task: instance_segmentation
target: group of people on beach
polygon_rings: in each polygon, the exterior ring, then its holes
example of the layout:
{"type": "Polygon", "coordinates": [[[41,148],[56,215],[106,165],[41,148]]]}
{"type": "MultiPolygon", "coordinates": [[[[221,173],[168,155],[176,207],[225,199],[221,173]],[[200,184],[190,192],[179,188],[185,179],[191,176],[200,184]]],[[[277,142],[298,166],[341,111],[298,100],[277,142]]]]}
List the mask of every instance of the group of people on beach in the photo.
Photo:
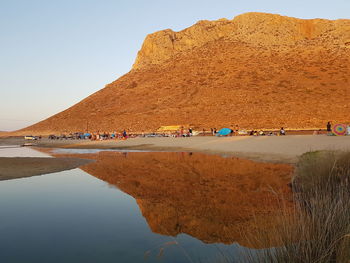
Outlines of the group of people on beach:
{"type": "Polygon", "coordinates": [[[280,135],[281,136],[286,135],[286,132],[283,127],[278,131],[280,132],[271,132],[273,131],[266,132],[262,130],[259,131],[255,130],[250,131],[249,134],[251,136],[276,136],[280,135]]]}
{"type": "Polygon", "coordinates": [[[49,134],[48,139],[54,140],[63,139],[67,140],[68,139],[75,139],[80,140],[84,139],[97,140],[121,139],[126,139],[129,137],[125,129],[123,132],[119,133],[115,132],[117,131],[111,132],[97,132],[91,133],[87,132],[85,133],[79,132],[66,134],[56,135],[50,135],[49,134]]]}
{"type": "MultiPolygon", "coordinates": [[[[235,128],[230,128],[231,131],[229,135],[227,136],[251,135],[249,136],[263,136],[268,135],[266,136],[282,135],[286,135],[286,132],[284,128],[282,126],[281,129],[278,131],[280,132],[275,132],[269,131],[271,132],[266,132],[262,130],[256,131],[258,130],[252,130],[249,132],[248,132],[244,130],[240,130],[238,125],[235,125],[235,128]]],[[[217,129],[215,128],[210,128],[210,134],[214,136],[216,136],[218,133],[217,129]]],[[[206,135],[206,132],[204,128],[203,127],[202,134],[202,135],[206,135]]]]}
{"type": "Polygon", "coordinates": [[[122,130],[124,131],[120,133],[117,133],[116,131],[109,133],[110,132],[99,133],[101,132],[92,133],[90,138],[88,139],[95,140],[100,140],[117,139],[124,139],[124,140],[128,138],[128,134],[127,134],[126,130],[122,130]]]}
{"type": "Polygon", "coordinates": [[[176,131],[174,136],[172,137],[189,137],[193,136],[193,130],[190,126],[187,131],[182,127],[180,130],[176,131]]]}
{"type": "MultiPolygon", "coordinates": [[[[69,135],[63,134],[59,136],[51,135],[50,134],[49,139],[79,139],[102,140],[119,139],[124,140],[128,138],[141,137],[190,137],[195,135],[210,136],[215,136],[220,135],[220,131],[216,128],[210,128],[210,131],[203,128],[201,132],[197,130],[198,131],[194,131],[190,126],[189,128],[181,127],[180,129],[172,132],[162,133],[157,132],[149,133],[140,133],[142,134],[134,133],[128,134],[125,129],[121,132],[112,132],[76,133],[70,133],[69,135]]],[[[285,130],[282,126],[279,131],[254,130],[248,131],[244,130],[240,130],[239,125],[231,126],[233,128],[228,128],[231,132],[225,136],[236,136],[240,135],[257,136],[283,136],[287,134],[285,130]]],[[[328,135],[332,135],[332,123],[329,121],[326,125],[326,130],[328,135]]],[[[313,135],[324,133],[324,131],[318,130],[319,131],[314,131],[313,135]]],[[[350,135],[350,127],[348,124],[347,129],[348,129],[347,134],[350,135]]]]}
{"type": "MultiPolygon", "coordinates": [[[[239,134],[239,126],[237,125],[235,125],[235,127],[230,128],[231,132],[230,131],[230,136],[238,136],[239,134]]],[[[210,128],[210,135],[216,136],[218,133],[218,132],[217,128],[210,128]]],[[[202,134],[205,135],[206,135],[206,131],[203,127],[202,134]]]]}

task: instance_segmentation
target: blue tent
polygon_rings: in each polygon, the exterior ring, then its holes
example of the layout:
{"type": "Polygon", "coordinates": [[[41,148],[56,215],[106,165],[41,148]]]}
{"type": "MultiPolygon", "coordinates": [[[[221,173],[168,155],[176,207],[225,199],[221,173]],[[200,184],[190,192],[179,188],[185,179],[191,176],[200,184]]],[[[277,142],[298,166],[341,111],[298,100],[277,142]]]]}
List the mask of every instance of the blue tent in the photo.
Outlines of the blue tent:
{"type": "Polygon", "coordinates": [[[219,135],[224,136],[225,136],[230,134],[232,130],[228,128],[223,128],[220,130],[219,131],[217,135],[217,136],[221,136],[219,135]]]}

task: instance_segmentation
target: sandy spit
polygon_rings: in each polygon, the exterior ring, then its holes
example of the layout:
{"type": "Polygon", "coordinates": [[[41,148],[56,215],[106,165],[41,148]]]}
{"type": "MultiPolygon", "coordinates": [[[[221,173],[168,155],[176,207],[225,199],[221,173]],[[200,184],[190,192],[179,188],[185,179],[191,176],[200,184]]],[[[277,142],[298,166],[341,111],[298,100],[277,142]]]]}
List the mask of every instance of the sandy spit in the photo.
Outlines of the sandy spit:
{"type": "Polygon", "coordinates": [[[188,151],[218,154],[225,154],[260,161],[289,163],[293,163],[297,162],[299,156],[308,151],[321,151],[325,150],[338,151],[350,151],[350,136],[344,136],[308,135],[289,135],[285,136],[263,136],[259,137],[249,136],[225,137],[202,136],[187,138],[173,138],[169,137],[147,138],[136,138],[124,140],[92,141],[55,141],[43,140],[37,143],[39,147],[62,148],[107,149],[127,149],[140,150],[163,151],[188,151]]]}
{"type": "MultiPolygon", "coordinates": [[[[262,136],[258,137],[250,136],[225,137],[203,136],[199,136],[188,138],[156,137],[154,138],[133,138],[125,140],[92,141],[86,140],[52,140],[44,139],[33,142],[39,147],[55,148],[100,149],[127,149],[151,151],[186,151],[201,152],[205,153],[230,155],[258,161],[281,163],[296,163],[299,156],[308,151],[321,151],[325,150],[338,151],[350,151],[350,136],[303,135],[288,135],[286,136],[262,136]]],[[[9,144],[10,139],[12,144],[20,142],[21,138],[4,138],[0,140],[0,144],[9,144]]]]}
{"type": "Polygon", "coordinates": [[[91,162],[91,160],[82,159],[78,158],[51,158],[29,157],[0,157],[0,180],[5,180],[21,178],[34,176],[63,171],[76,168],[87,163],[91,162]]]}

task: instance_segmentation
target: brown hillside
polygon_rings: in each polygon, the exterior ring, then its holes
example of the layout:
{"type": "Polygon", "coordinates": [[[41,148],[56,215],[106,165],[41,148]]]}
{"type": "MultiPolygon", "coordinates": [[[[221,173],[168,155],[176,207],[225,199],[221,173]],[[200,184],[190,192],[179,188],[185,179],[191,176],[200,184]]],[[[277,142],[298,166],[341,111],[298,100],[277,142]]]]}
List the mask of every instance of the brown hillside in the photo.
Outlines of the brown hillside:
{"type": "Polygon", "coordinates": [[[132,70],[122,77],[70,108],[48,119],[22,130],[21,132],[35,132],[82,131],[86,129],[88,119],[90,131],[105,131],[127,129],[131,131],[146,131],[155,130],[163,125],[188,124],[195,127],[219,127],[237,125],[243,128],[278,128],[282,126],[289,128],[303,128],[324,127],[327,121],[349,123],[350,117],[350,20],[305,20],[261,13],[249,13],[237,17],[232,20],[202,21],[178,33],[169,29],[157,32],[148,36],[139,52],[132,70]]]}

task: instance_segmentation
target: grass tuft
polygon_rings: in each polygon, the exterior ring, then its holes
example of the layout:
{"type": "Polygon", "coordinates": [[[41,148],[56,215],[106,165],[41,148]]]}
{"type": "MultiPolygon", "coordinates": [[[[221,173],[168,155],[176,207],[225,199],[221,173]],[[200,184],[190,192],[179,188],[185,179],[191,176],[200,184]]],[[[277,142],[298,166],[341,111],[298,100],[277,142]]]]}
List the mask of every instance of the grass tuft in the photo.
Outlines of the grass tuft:
{"type": "Polygon", "coordinates": [[[252,240],[255,244],[260,242],[259,247],[265,246],[270,249],[249,252],[241,256],[242,262],[277,263],[337,263],[350,262],[350,152],[313,152],[302,155],[296,168],[296,174],[292,183],[294,203],[292,208],[284,206],[280,215],[276,217],[276,221],[273,227],[269,230],[269,234],[258,240],[252,240]]]}

